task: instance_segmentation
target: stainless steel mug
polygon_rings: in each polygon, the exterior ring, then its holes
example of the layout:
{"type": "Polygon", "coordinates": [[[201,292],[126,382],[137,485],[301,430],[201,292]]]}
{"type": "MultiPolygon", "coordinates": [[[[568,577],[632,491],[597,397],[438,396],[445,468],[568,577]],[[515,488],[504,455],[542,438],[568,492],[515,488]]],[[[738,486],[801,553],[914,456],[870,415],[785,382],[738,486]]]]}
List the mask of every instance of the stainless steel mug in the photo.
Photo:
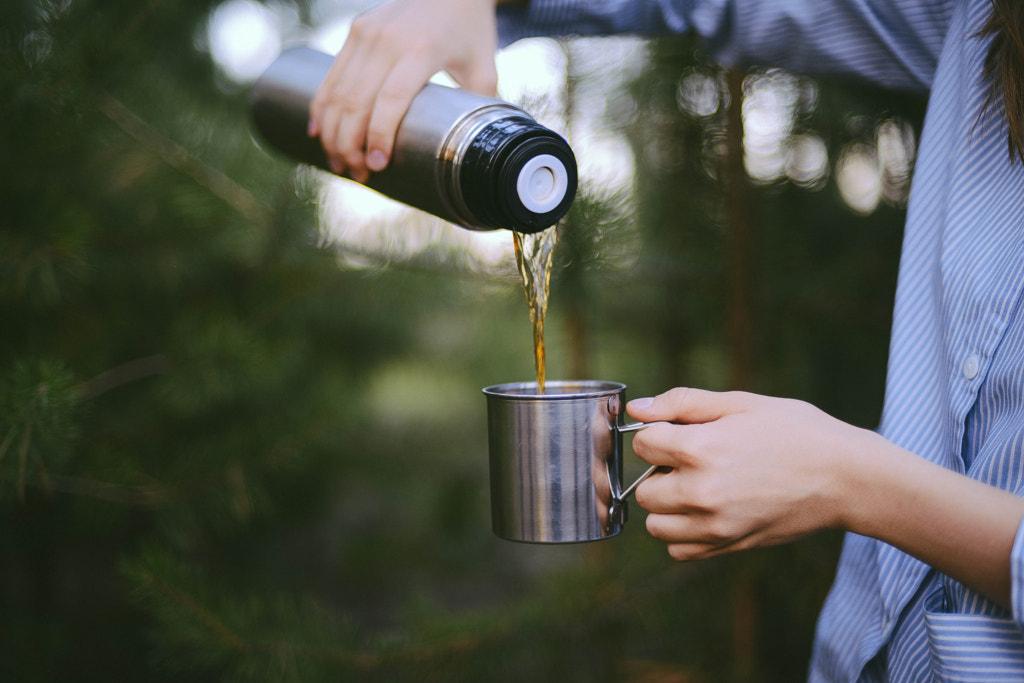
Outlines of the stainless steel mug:
{"type": "MultiPolygon", "coordinates": [[[[575,196],[578,182],[576,160],[565,139],[538,123],[523,110],[505,102],[466,91],[430,83],[424,87],[411,104],[398,129],[391,162],[384,171],[373,174],[366,185],[387,196],[467,228],[483,230],[505,228],[531,234],[551,227],[567,212],[575,196]]],[[[250,106],[255,126],[264,140],[297,160],[330,170],[319,139],[310,138],[307,133],[309,104],[335,58],[302,46],[285,50],[265,71],[251,89],[250,106]]]]}
{"type": "Polygon", "coordinates": [[[622,488],[622,434],[649,426],[643,423],[623,424],[626,386],[620,383],[599,381],[548,381],[543,394],[537,394],[537,383],[520,383],[491,386],[483,390],[487,398],[492,521],[493,533],[507,540],[537,543],[574,543],[608,538],[619,533],[627,516],[626,497],[656,468],[652,467],[626,489],[622,488]]]}

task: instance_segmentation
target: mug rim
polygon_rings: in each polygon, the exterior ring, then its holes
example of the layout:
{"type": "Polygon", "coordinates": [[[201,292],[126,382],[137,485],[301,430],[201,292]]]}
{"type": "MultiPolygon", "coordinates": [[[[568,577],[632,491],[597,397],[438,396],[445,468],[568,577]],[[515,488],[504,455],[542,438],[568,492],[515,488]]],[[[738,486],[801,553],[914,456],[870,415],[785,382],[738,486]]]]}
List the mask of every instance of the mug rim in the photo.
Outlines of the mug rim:
{"type": "Polygon", "coordinates": [[[545,389],[560,389],[555,393],[536,393],[538,382],[518,382],[493,385],[482,389],[483,393],[490,397],[514,400],[538,400],[542,401],[567,400],[595,397],[606,395],[616,394],[626,389],[626,385],[618,382],[599,380],[557,380],[545,382],[545,389]]]}

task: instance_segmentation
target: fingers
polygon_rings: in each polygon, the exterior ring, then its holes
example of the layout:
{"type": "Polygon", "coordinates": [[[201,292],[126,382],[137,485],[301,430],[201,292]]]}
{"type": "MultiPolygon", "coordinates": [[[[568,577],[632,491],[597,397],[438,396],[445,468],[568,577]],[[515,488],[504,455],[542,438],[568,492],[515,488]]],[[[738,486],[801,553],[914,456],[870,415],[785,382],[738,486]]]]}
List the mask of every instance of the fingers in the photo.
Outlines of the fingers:
{"type": "Polygon", "coordinates": [[[417,3],[399,0],[383,4],[356,19],[347,40],[310,106],[309,135],[320,137],[332,170],[364,183],[370,174],[384,169],[392,157],[396,133],[405,114],[416,95],[435,73],[445,69],[462,87],[493,96],[496,84],[494,54],[497,44],[494,5],[476,0],[423,0],[417,3]]]}
{"type": "Polygon", "coordinates": [[[653,538],[666,542],[669,555],[678,561],[687,561],[703,559],[730,552],[743,549],[749,545],[747,537],[724,534],[716,530],[710,522],[712,518],[701,514],[688,515],[678,514],[669,515],[652,513],[648,515],[646,522],[648,532],[653,538]]]}
{"type": "Polygon", "coordinates": [[[628,413],[635,419],[646,422],[657,421],[672,421],[685,424],[691,424],[711,422],[731,413],[744,411],[757,398],[753,395],[742,392],[716,392],[690,388],[675,388],[654,398],[642,398],[631,401],[627,406],[628,413]]]}
{"type": "Polygon", "coordinates": [[[635,455],[649,464],[673,469],[678,468],[685,468],[690,466],[686,444],[692,432],[692,428],[700,425],[680,425],[661,422],[651,425],[633,437],[632,448],[635,455]]]}
{"type": "Polygon", "coordinates": [[[357,49],[357,42],[353,40],[347,40],[336,57],[333,63],[310,104],[308,133],[310,137],[315,137],[320,135],[323,129],[323,122],[328,104],[336,98],[336,92],[345,81],[343,76],[357,49]]]}
{"type": "Polygon", "coordinates": [[[333,173],[347,175],[360,182],[365,182],[369,174],[366,156],[366,143],[367,129],[381,86],[395,67],[396,56],[379,45],[379,34],[366,29],[357,30],[358,22],[353,27],[353,33],[339,54],[310,106],[310,133],[319,135],[333,173]]]}
{"type": "Polygon", "coordinates": [[[397,65],[387,74],[372,106],[372,112],[366,121],[358,121],[366,129],[366,166],[370,171],[377,172],[385,168],[392,157],[395,138],[400,124],[412,101],[432,75],[423,66],[424,60],[405,60],[397,65]]]}
{"type": "Polygon", "coordinates": [[[666,422],[656,422],[637,432],[633,438],[632,449],[636,456],[650,464],[677,470],[702,470],[712,465],[721,448],[720,442],[725,429],[721,422],[711,422],[700,424],[678,424],[666,422]]]}
{"type": "Polygon", "coordinates": [[[720,539],[712,539],[703,528],[703,520],[696,515],[651,513],[647,515],[646,524],[648,532],[652,537],[670,544],[698,545],[703,547],[712,546],[720,539]]]}
{"type": "Polygon", "coordinates": [[[676,469],[666,472],[656,472],[639,486],[635,492],[635,497],[638,504],[650,513],[664,515],[717,514],[729,506],[731,500],[729,492],[720,479],[703,476],[699,473],[680,469],[676,469]]]}
{"type": "Polygon", "coordinates": [[[720,486],[721,480],[701,476],[697,471],[673,470],[666,473],[656,473],[641,484],[635,492],[636,502],[648,512],[646,526],[651,536],[667,543],[669,553],[674,559],[682,561],[700,559],[747,547],[751,536],[760,525],[722,513],[730,505],[729,492],[720,486]]]}

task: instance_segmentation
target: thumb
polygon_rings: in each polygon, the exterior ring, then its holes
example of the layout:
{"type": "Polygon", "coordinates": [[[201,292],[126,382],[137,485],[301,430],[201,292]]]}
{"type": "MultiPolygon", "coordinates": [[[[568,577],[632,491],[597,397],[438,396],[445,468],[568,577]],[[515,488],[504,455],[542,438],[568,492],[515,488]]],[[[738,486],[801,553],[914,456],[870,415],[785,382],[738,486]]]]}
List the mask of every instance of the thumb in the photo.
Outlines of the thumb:
{"type": "Polygon", "coordinates": [[[747,406],[747,394],[740,392],[716,392],[690,388],[676,388],[652,398],[642,398],[631,401],[627,404],[627,411],[632,418],[645,422],[661,421],[674,422],[681,424],[697,424],[715,421],[728,414],[743,411],[747,406]]]}

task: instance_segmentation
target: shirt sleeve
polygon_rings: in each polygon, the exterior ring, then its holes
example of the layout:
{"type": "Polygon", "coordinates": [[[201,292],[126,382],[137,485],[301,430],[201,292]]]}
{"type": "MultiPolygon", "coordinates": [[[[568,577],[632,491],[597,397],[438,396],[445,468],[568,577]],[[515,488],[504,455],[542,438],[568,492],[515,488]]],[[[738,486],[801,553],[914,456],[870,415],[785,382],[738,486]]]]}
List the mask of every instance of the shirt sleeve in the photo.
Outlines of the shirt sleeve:
{"type": "Polygon", "coordinates": [[[630,34],[649,36],[696,33],[711,56],[725,64],[740,67],[756,65],[775,66],[810,75],[849,77],[891,88],[926,91],[930,88],[949,24],[954,0],[791,0],[782,3],[777,0],[532,0],[524,7],[503,6],[499,11],[499,31],[503,45],[523,37],[630,34]]]}

